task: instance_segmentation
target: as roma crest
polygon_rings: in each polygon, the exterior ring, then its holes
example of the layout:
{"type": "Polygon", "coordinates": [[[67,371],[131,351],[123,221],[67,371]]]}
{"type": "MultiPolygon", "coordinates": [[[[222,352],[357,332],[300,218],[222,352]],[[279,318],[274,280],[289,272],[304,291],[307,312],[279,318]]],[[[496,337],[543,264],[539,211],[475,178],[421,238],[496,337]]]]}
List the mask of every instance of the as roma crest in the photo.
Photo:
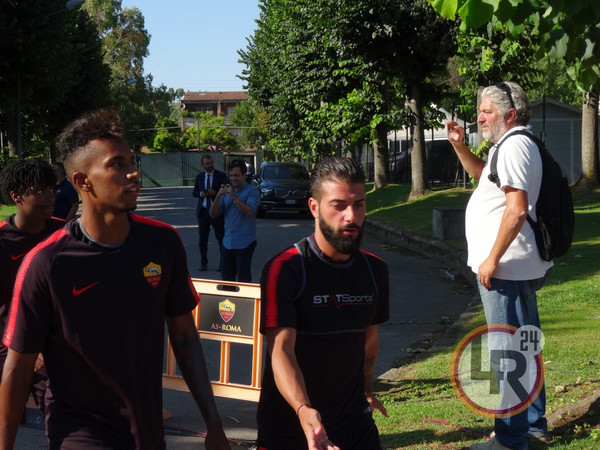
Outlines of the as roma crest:
{"type": "Polygon", "coordinates": [[[226,323],[230,321],[233,317],[235,313],[235,304],[233,303],[228,299],[225,300],[219,303],[219,313],[221,317],[226,323]]]}
{"type": "Polygon", "coordinates": [[[161,266],[155,263],[151,262],[143,269],[144,278],[145,277],[147,282],[155,289],[159,284],[161,279],[161,272],[162,274],[161,266]]]}

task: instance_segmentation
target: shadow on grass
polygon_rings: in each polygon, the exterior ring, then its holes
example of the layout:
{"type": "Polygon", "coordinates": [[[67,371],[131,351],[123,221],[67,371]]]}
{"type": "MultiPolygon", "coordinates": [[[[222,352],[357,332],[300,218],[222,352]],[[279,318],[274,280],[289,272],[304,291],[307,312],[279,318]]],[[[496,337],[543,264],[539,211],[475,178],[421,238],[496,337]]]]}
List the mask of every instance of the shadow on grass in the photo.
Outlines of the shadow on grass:
{"type": "Polygon", "coordinates": [[[381,396],[382,400],[388,407],[388,412],[393,412],[390,421],[383,419],[377,422],[381,429],[381,441],[384,449],[407,448],[462,448],[473,442],[481,440],[491,432],[490,423],[480,425],[478,420],[465,420],[469,414],[458,401],[448,378],[418,378],[406,379],[392,382],[387,386],[386,393],[381,396]]]}
{"type": "Polygon", "coordinates": [[[483,436],[489,432],[489,428],[482,427],[473,429],[455,430],[444,432],[434,427],[430,428],[383,436],[381,438],[382,449],[393,449],[411,447],[438,449],[441,448],[467,448],[471,443],[484,440],[483,436]]]}
{"type": "Polygon", "coordinates": [[[395,381],[380,379],[376,380],[374,387],[376,392],[380,392],[385,395],[389,396],[392,401],[396,403],[401,403],[406,401],[417,402],[421,399],[432,400],[432,394],[437,393],[446,395],[450,398],[454,397],[452,386],[449,378],[436,378],[428,379],[405,378],[395,381]]]}
{"type": "MultiPolygon", "coordinates": [[[[572,446],[575,448],[588,448],[589,442],[585,442],[585,445],[576,445],[578,442],[586,440],[590,437],[591,432],[595,427],[594,436],[599,436],[598,430],[600,429],[600,397],[598,397],[592,402],[586,401],[585,399],[574,404],[563,407],[556,411],[549,417],[550,435],[554,443],[572,446]]],[[[600,448],[600,442],[596,447],[600,448]]]]}

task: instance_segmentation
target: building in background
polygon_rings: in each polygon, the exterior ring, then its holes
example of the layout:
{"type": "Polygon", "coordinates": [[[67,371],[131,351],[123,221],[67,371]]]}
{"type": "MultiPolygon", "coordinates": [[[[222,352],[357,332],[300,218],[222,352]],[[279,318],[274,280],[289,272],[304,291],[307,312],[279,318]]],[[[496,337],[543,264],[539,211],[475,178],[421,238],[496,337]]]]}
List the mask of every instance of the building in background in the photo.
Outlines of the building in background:
{"type": "Polygon", "coordinates": [[[582,109],[563,103],[548,97],[531,101],[532,112],[530,122],[532,133],[539,138],[544,140],[546,146],[563,171],[563,175],[567,177],[570,183],[576,182],[581,175],[582,163],[582,109]]]}
{"type": "MultiPolygon", "coordinates": [[[[181,101],[181,105],[182,109],[190,113],[189,117],[184,117],[182,124],[184,128],[197,125],[192,116],[194,112],[209,113],[215,116],[224,116],[225,120],[225,125],[229,127],[229,118],[237,105],[244,101],[248,100],[248,94],[243,91],[223,91],[215,92],[202,91],[198,92],[186,92],[181,101]]],[[[241,129],[233,127],[228,129],[234,136],[241,136],[241,129]]]]}

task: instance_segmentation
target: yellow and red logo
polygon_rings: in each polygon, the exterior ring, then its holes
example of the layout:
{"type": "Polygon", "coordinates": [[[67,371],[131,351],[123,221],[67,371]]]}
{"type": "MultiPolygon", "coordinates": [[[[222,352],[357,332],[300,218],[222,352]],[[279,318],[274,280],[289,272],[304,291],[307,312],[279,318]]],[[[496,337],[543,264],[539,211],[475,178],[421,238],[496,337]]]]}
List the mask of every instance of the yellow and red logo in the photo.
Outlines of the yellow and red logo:
{"type": "Polygon", "coordinates": [[[233,303],[228,299],[225,300],[219,303],[219,313],[221,317],[226,323],[230,321],[233,317],[235,313],[235,304],[233,303]]]}
{"type": "Polygon", "coordinates": [[[155,288],[159,285],[161,278],[161,272],[162,274],[161,266],[155,263],[151,262],[146,266],[144,267],[143,272],[144,276],[146,280],[151,286],[155,288]]]}

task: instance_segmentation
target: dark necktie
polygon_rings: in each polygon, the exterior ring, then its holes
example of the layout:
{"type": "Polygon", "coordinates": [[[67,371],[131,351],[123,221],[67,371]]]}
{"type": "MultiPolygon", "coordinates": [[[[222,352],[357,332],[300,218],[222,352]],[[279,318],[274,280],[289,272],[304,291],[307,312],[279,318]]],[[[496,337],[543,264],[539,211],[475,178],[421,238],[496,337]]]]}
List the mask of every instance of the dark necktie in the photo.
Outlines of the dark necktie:
{"type": "MultiPolygon", "coordinates": [[[[210,174],[206,174],[205,185],[205,189],[207,190],[211,189],[211,185],[210,174]]],[[[211,197],[207,197],[206,200],[206,208],[209,209],[210,209],[211,205],[211,197]]]]}

